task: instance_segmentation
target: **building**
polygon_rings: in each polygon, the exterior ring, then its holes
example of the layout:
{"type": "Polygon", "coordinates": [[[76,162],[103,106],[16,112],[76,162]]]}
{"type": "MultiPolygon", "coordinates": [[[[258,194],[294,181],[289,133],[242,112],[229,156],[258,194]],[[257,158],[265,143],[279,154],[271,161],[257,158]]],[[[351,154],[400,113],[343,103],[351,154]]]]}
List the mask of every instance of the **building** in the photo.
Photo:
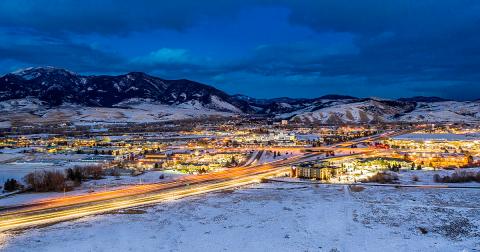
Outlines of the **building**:
{"type": "Polygon", "coordinates": [[[163,162],[167,159],[167,155],[165,154],[147,154],[146,153],[145,158],[139,160],[140,162],[147,163],[159,163],[163,162]]]}
{"type": "Polygon", "coordinates": [[[439,168],[456,168],[467,167],[473,163],[472,157],[461,153],[446,153],[424,152],[416,152],[412,153],[404,153],[407,155],[408,159],[412,161],[418,165],[418,164],[430,167],[439,168]]]}
{"type": "Polygon", "coordinates": [[[146,154],[144,158],[138,159],[138,164],[144,167],[149,168],[149,167],[158,168],[162,167],[162,164],[167,160],[168,156],[165,154],[146,154]]]}
{"type": "Polygon", "coordinates": [[[411,133],[391,138],[383,142],[394,149],[408,150],[412,150],[428,152],[428,151],[433,152],[460,153],[466,150],[473,152],[478,152],[480,149],[480,134],[438,134],[416,133],[411,133]]]}
{"type": "Polygon", "coordinates": [[[328,166],[323,166],[323,167],[307,165],[308,166],[301,166],[295,167],[295,166],[291,168],[291,177],[312,179],[323,180],[327,181],[340,175],[343,175],[345,172],[345,168],[340,167],[328,166]]]}

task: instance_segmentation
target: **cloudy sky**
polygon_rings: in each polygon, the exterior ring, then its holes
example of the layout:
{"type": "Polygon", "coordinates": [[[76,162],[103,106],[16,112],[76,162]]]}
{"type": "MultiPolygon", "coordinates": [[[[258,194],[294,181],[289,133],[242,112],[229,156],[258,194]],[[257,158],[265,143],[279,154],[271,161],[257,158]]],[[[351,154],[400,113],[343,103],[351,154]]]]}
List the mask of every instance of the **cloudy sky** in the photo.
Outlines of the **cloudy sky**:
{"type": "Polygon", "coordinates": [[[364,0],[360,1],[344,0],[241,1],[207,0],[144,1],[140,0],[62,0],[1,0],[0,5],[0,73],[6,73],[23,67],[48,65],[65,68],[84,74],[119,74],[135,71],[142,71],[167,79],[186,78],[212,85],[232,94],[240,93],[256,97],[314,97],[333,93],[365,97],[378,96],[391,98],[420,95],[462,99],[480,99],[480,0],[364,0]]]}

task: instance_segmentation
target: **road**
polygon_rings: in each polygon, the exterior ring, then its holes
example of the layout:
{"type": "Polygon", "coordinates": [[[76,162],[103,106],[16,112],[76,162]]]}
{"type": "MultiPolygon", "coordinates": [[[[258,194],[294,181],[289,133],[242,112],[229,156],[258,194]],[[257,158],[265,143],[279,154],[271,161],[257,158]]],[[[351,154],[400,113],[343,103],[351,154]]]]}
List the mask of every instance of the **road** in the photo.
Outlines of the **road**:
{"type": "Polygon", "coordinates": [[[306,154],[262,165],[247,167],[239,167],[207,174],[186,176],[173,182],[139,185],[116,190],[62,198],[49,199],[28,204],[6,207],[0,210],[0,231],[23,228],[52,223],[115,210],[158,203],[164,201],[225,189],[232,188],[256,182],[266,177],[278,176],[288,171],[290,165],[314,158],[319,154],[306,154]]]}

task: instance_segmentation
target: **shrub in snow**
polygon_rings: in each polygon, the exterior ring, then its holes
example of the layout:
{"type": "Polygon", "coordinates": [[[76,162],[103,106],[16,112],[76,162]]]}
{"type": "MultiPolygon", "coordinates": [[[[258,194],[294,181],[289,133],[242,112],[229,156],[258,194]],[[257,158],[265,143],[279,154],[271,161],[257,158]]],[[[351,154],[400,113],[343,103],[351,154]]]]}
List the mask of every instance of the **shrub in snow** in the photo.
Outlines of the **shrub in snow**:
{"type": "Polygon", "coordinates": [[[49,171],[44,170],[32,172],[28,174],[24,177],[24,180],[30,189],[34,190],[36,192],[61,191],[66,190],[65,178],[63,172],[59,171],[49,171]]]}
{"type": "Polygon", "coordinates": [[[92,179],[97,180],[102,178],[105,174],[105,172],[102,166],[98,165],[90,165],[86,166],[76,166],[72,168],[68,168],[66,171],[66,178],[71,181],[75,182],[78,186],[79,183],[80,185],[83,180],[92,179]]]}
{"type": "Polygon", "coordinates": [[[433,177],[434,182],[439,183],[455,183],[476,182],[480,182],[480,172],[476,172],[462,171],[457,170],[449,176],[448,175],[444,176],[440,176],[439,174],[435,174],[433,177]]]}
{"type": "Polygon", "coordinates": [[[378,172],[376,174],[361,180],[360,182],[365,183],[393,183],[396,181],[398,181],[398,176],[396,173],[386,172],[378,172]]]}

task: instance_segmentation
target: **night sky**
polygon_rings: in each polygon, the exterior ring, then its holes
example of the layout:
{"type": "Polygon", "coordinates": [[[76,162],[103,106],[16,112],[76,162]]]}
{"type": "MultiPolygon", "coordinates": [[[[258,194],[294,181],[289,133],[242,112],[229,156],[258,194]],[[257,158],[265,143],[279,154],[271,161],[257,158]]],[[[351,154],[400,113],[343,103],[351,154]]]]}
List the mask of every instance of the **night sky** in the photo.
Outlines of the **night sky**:
{"type": "Polygon", "coordinates": [[[413,96],[437,96],[463,100],[480,98],[480,1],[454,0],[450,1],[434,0],[371,0],[253,1],[245,0],[239,1],[217,0],[131,1],[73,0],[69,1],[23,0],[0,0],[0,73],[4,74],[25,67],[46,65],[66,68],[82,74],[121,74],[133,71],[140,71],[168,79],[186,78],[212,85],[231,94],[240,93],[256,97],[316,97],[327,94],[342,94],[363,97],[376,96],[390,98],[413,96]]]}

